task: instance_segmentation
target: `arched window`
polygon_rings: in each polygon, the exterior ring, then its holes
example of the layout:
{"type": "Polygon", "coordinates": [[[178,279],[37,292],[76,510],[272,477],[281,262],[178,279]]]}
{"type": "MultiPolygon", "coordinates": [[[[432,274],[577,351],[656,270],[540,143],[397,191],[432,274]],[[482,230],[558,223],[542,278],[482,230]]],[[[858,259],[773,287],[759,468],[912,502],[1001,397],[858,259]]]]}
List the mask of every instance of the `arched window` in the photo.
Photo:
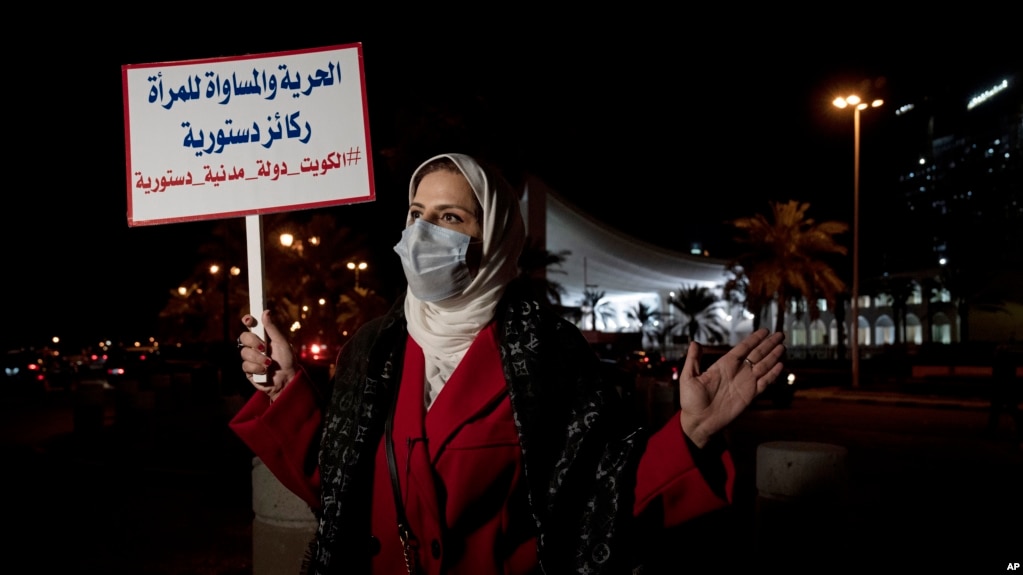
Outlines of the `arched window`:
{"type": "Polygon", "coordinates": [[[827,344],[827,330],[824,322],[820,319],[816,319],[810,324],[809,339],[809,344],[812,346],[822,346],[827,344]]]}
{"type": "Polygon", "coordinates": [[[858,319],[858,340],[860,345],[863,346],[871,345],[870,328],[869,322],[861,315],[858,319]]]}
{"type": "Polygon", "coordinates": [[[952,326],[948,317],[943,312],[935,313],[932,319],[931,329],[932,333],[932,341],[936,343],[949,344],[952,342],[952,326]]]}
{"type": "Polygon", "coordinates": [[[875,339],[876,345],[891,345],[895,343],[895,326],[890,316],[884,314],[877,319],[875,327],[875,339]]]}
{"type": "Polygon", "coordinates": [[[794,321],[790,327],[792,344],[794,346],[807,346],[807,330],[804,322],[800,321],[794,321]]]}
{"type": "Polygon", "coordinates": [[[923,329],[919,317],[911,313],[906,316],[905,338],[907,343],[910,343],[918,345],[922,344],[922,335],[923,329]]]}

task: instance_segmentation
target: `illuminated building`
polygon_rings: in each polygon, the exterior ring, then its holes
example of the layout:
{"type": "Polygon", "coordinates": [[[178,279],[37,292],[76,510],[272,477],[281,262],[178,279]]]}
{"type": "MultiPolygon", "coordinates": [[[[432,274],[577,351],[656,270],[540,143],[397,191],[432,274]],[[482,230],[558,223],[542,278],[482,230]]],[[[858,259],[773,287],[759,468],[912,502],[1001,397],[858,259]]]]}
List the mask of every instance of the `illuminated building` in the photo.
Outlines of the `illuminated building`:
{"type": "MultiPolygon", "coordinates": [[[[1010,72],[960,85],[945,82],[893,103],[894,115],[886,120],[884,135],[889,184],[878,186],[873,204],[880,207],[869,235],[873,256],[864,257],[871,266],[867,273],[879,293],[889,278],[911,278],[917,291],[912,297],[905,338],[910,343],[950,343],[962,341],[1005,341],[1023,337],[1023,307],[1011,301],[1023,293],[1020,277],[1023,272],[1023,146],[1023,74],[1010,72]],[[968,318],[962,316],[965,307],[956,305],[963,297],[969,305],[968,318]]],[[[873,337],[866,345],[885,343],[880,335],[893,332],[896,322],[889,306],[878,309],[876,305],[861,312],[861,326],[865,320],[873,337]]]]}

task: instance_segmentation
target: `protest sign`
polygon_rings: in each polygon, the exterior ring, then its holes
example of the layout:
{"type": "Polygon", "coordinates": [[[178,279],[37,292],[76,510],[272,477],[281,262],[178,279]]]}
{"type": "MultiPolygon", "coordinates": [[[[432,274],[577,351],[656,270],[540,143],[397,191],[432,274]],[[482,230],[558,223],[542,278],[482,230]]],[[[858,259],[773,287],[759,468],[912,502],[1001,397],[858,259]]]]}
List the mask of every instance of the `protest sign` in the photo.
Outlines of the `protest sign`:
{"type": "Polygon", "coordinates": [[[374,200],[371,153],[360,44],[296,51],[213,59],[122,66],[124,101],[129,226],[224,218],[315,208],[374,200]]]}

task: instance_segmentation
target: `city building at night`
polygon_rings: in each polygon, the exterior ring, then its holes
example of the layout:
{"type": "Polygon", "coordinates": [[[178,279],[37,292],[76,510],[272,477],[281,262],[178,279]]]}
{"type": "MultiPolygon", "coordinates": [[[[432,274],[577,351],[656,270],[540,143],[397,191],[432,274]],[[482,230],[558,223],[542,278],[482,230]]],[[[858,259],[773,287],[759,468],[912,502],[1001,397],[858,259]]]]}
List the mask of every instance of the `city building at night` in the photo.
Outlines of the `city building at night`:
{"type": "MultiPolygon", "coordinates": [[[[550,252],[565,254],[563,264],[548,270],[548,279],[563,287],[562,304],[567,307],[583,307],[586,291],[604,293],[602,303],[606,312],[600,316],[595,327],[592,323],[597,315],[582,314],[579,324],[585,332],[641,332],[641,327],[634,318],[629,319],[629,311],[642,304],[659,313],[658,321],[674,323],[680,314],[669,301],[682,286],[705,287],[719,294],[728,278],[726,261],[684,253],[653,245],[606,226],[569,202],[539,179],[527,178],[522,205],[527,224],[528,235],[550,252]]],[[[752,331],[751,318],[740,309],[723,310],[718,320],[730,335],[727,343],[734,343],[752,331]]],[[[664,351],[669,355],[675,355],[680,351],[673,339],[664,351]]]]}
{"type": "MultiPolygon", "coordinates": [[[[1019,341],[1023,334],[1023,222],[1023,91],[1019,72],[992,77],[987,83],[937,84],[933,89],[895,98],[882,121],[872,126],[872,144],[880,148],[873,158],[885,168],[875,168],[863,203],[869,206],[860,225],[862,282],[858,304],[858,342],[867,351],[898,343],[913,345],[1019,341]]],[[[786,317],[786,334],[796,354],[804,345],[808,353],[827,355],[826,348],[835,347],[838,336],[836,313],[825,308],[816,320],[799,313],[795,302],[786,317]]]]}
{"type": "MultiPolygon", "coordinates": [[[[884,286],[893,276],[909,279],[913,288],[909,310],[913,317],[906,330],[908,343],[950,343],[962,341],[1007,341],[1023,337],[1023,318],[1021,304],[1023,264],[1023,101],[1020,73],[1008,73],[977,82],[941,86],[940,90],[918,94],[900,103],[889,123],[894,134],[888,149],[894,162],[890,191],[892,223],[904,230],[906,240],[883,243],[882,267],[874,270],[876,286],[884,286]]],[[[876,311],[862,318],[877,332],[878,323],[889,321],[876,311]]],[[[876,338],[867,345],[891,342],[876,338]]]]}
{"type": "MultiPolygon", "coordinates": [[[[1023,95],[1018,74],[1007,74],[984,84],[950,86],[897,98],[885,111],[885,118],[871,129],[886,168],[875,168],[866,200],[873,208],[861,224],[863,281],[858,302],[858,339],[864,354],[891,344],[950,344],[963,341],[998,342],[1023,339],[1023,279],[1023,95]]],[[[720,293],[727,278],[726,261],[654,247],[598,223],[537,180],[529,180],[523,199],[531,237],[543,237],[547,251],[568,253],[564,265],[551,279],[565,287],[565,305],[578,305],[587,290],[603,292],[616,313],[601,325],[580,327],[605,331],[636,331],[624,314],[641,301],[667,316],[674,312],[668,301],[683,284],[705,286],[720,293]]],[[[833,357],[842,336],[834,308],[820,300],[818,317],[810,319],[805,302],[791,302],[785,317],[785,331],[794,355],[833,357]]],[[[721,315],[733,343],[752,330],[749,314],[730,308],[721,315]]],[[[771,326],[776,310],[766,310],[761,324],[771,326]]],[[[850,315],[847,301],[844,318],[850,315]]]]}

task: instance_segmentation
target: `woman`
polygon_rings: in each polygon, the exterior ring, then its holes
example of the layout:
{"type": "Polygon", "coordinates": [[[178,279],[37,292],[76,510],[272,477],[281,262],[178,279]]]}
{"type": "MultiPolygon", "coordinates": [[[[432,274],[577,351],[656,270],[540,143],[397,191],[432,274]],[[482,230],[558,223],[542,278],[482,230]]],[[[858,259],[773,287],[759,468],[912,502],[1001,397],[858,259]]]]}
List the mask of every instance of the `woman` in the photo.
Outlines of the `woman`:
{"type": "Polygon", "coordinates": [[[311,573],[550,573],[620,573],[639,563],[638,540],[647,530],[674,525],[729,503],[734,473],[730,458],[713,438],[781,372],[782,335],[757,331],[702,374],[698,371],[700,347],[692,343],[683,371],[680,414],[651,435],[634,424],[612,384],[599,378],[597,360],[578,330],[529,298],[514,281],[525,232],[516,197],[508,185],[468,156],[449,154],[429,159],[413,174],[406,227],[397,246],[410,289],[387,315],[365,325],[339,355],[332,385],[320,387],[307,379],[268,312],[262,316],[267,342],[248,332],[239,337],[244,372],[268,377],[230,425],[287,487],[309,502],[320,522],[307,565],[311,573]]]}

